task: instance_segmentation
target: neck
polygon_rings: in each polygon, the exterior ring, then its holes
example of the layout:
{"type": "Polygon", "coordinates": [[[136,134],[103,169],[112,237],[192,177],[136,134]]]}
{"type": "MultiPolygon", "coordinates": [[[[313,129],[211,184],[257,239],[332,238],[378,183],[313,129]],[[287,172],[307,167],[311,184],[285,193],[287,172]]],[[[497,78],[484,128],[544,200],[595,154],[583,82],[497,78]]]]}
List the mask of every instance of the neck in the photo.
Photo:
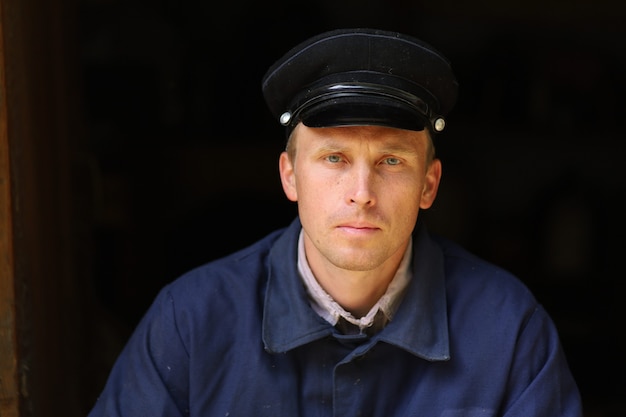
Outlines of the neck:
{"type": "Polygon", "coordinates": [[[406,247],[403,247],[395,253],[383,264],[371,270],[359,271],[341,268],[331,262],[310,246],[305,238],[305,247],[308,263],[319,285],[343,308],[357,318],[365,316],[384,294],[396,273],[404,254],[406,247]]]}
{"type": "Polygon", "coordinates": [[[389,284],[393,278],[394,274],[388,274],[384,276],[368,272],[354,272],[350,271],[346,274],[344,270],[331,275],[314,273],[320,285],[335,301],[356,318],[364,317],[384,294],[389,284]]]}

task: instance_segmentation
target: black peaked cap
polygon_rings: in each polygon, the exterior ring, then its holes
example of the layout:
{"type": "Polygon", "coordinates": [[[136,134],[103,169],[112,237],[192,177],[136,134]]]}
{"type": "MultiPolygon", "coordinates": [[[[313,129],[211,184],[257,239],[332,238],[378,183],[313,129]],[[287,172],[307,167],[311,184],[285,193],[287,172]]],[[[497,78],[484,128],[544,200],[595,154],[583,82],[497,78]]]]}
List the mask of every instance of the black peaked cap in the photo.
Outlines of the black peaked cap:
{"type": "Polygon", "coordinates": [[[287,127],[288,135],[299,121],[310,127],[322,127],[352,125],[380,125],[412,130],[422,130],[426,127],[435,133],[441,131],[445,125],[444,118],[454,106],[457,96],[458,84],[448,60],[430,45],[416,38],[399,33],[367,28],[333,30],[313,37],[294,47],[268,69],[262,80],[262,91],[267,104],[273,116],[287,127]]]}

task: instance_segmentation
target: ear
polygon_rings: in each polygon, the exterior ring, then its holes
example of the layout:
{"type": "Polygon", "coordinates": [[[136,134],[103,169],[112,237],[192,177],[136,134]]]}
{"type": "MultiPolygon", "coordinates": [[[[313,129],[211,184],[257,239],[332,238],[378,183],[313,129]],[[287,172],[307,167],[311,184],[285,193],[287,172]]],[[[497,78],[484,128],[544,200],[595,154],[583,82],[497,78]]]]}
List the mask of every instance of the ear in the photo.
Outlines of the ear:
{"type": "Polygon", "coordinates": [[[442,165],[440,159],[435,159],[430,163],[425,176],[425,181],[420,202],[420,209],[426,209],[431,207],[435,200],[442,175],[442,165]]]}
{"type": "Polygon", "coordinates": [[[282,152],[280,156],[279,163],[279,171],[283,190],[288,199],[292,201],[297,201],[297,194],[296,183],[293,164],[287,152],[282,152]]]}

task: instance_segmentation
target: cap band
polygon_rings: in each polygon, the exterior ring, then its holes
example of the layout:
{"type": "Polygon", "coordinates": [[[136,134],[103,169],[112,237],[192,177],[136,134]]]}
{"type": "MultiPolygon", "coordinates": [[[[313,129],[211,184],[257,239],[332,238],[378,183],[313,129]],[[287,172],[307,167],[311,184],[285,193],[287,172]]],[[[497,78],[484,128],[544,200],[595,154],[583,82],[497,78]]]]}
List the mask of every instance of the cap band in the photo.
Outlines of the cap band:
{"type": "Polygon", "coordinates": [[[292,116],[287,119],[281,116],[280,123],[286,126],[295,123],[299,120],[301,113],[306,113],[306,110],[323,102],[339,99],[351,98],[358,102],[367,97],[379,98],[395,100],[403,104],[408,106],[428,120],[429,109],[427,104],[420,98],[403,90],[388,86],[366,83],[356,83],[342,83],[329,85],[307,92],[307,94],[294,104],[294,111],[287,112],[292,116]]]}

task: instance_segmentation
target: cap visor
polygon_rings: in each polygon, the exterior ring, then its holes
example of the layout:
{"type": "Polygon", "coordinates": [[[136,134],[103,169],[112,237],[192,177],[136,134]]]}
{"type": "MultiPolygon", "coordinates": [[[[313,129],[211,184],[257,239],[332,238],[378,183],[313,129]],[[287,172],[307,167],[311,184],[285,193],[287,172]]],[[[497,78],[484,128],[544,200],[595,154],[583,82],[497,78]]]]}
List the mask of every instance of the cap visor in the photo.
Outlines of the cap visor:
{"type": "Polygon", "coordinates": [[[419,131],[423,130],[427,122],[421,114],[409,106],[392,98],[374,97],[362,97],[338,97],[322,102],[308,108],[300,114],[300,120],[309,127],[364,126],[368,125],[383,126],[409,130],[419,131]]]}

